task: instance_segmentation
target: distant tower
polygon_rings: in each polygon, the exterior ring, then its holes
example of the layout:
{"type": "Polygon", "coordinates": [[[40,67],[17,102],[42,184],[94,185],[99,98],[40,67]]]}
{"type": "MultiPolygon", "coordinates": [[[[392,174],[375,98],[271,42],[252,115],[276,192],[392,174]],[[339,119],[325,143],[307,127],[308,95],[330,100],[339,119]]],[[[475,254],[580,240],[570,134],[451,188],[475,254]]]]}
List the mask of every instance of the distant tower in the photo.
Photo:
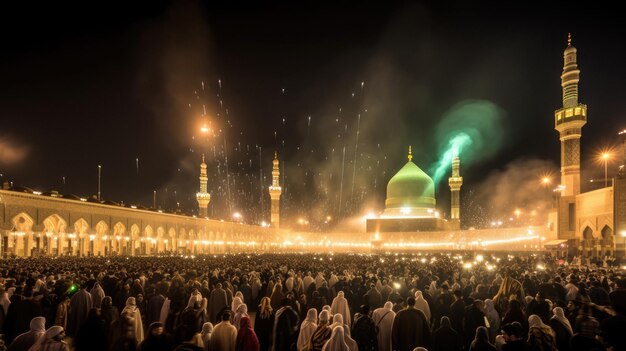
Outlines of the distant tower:
{"type": "Polygon", "coordinates": [[[280,172],[279,169],[279,161],[277,156],[277,152],[275,152],[275,157],[273,161],[272,180],[272,184],[269,188],[269,192],[271,200],[271,226],[274,227],[279,228],[280,224],[280,200],[282,189],[279,183],[280,172]]]}
{"type": "Polygon", "coordinates": [[[449,184],[451,191],[451,209],[450,216],[451,220],[456,221],[460,221],[460,189],[463,183],[463,179],[460,175],[460,160],[458,156],[455,156],[452,161],[452,173],[449,179],[449,184]]]}
{"type": "Polygon", "coordinates": [[[560,133],[561,149],[561,185],[565,186],[561,196],[574,196],[580,194],[580,147],[581,129],[586,124],[587,116],[587,106],[578,102],[578,86],[580,71],[577,67],[577,50],[571,43],[571,35],[568,35],[568,45],[564,52],[564,61],[563,72],[561,76],[561,82],[563,94],[563,107],[555,112],[555,129],[560,133]]]}
{"type": "Polygon", "coordinates": [[[199,176],[200,184],[200,191],[196,195],[197,200],[199,204],[200,212],[200,217],[204,218],[208,216],[208,205],[210,201],[211,196],[207,191],[207,184],[208,180],[207,171],[207,166],[204,160],[204,154],[202,157],[202,162],[200,166],[200,178],[199,176]]]}

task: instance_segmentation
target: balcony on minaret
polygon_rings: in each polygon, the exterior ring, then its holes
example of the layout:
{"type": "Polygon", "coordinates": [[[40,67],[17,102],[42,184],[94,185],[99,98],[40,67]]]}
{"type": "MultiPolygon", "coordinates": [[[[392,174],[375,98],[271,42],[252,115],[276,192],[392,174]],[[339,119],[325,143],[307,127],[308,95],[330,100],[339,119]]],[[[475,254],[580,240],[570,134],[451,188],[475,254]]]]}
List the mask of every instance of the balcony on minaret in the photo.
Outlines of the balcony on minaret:
{"type": "Polygon", "coordinates": [[[574,107],[564,108],[555,111],[555,129],[560,130],[560,128],[568,128],[571,123],[569,122],[577,122],[573,123],[581,126],[585,124],[587,119],[587,106],[584,104],[579,104],[574,107]]]}

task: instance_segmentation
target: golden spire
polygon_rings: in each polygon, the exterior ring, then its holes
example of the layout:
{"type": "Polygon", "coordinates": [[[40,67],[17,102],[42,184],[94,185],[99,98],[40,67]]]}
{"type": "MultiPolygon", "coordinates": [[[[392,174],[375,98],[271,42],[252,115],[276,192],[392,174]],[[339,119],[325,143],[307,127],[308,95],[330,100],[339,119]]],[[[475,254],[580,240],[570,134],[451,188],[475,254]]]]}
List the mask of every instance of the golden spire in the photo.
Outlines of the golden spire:
{"type": "Polygon", "coordinates": [[[408,161],[411,162],[412,160],[412,150],[410,144],[409,146],[408,157],[408,161]]]}
{"type": "Polygon", "coordinates": [[[277,151],[275,151],[275,159],[279,158],[277,156],[277,151]]]}
{"type": "Polygon", "coordinates": [[[571,41],[572,41],[571,37],[571,33],[568,33],[568,46],[571,46],[571,41]]]}
{"type": "Polygon", "coordinates": [[[205,163],[204,153],[203,155],[202,153],[202,163],[205,163]]]}

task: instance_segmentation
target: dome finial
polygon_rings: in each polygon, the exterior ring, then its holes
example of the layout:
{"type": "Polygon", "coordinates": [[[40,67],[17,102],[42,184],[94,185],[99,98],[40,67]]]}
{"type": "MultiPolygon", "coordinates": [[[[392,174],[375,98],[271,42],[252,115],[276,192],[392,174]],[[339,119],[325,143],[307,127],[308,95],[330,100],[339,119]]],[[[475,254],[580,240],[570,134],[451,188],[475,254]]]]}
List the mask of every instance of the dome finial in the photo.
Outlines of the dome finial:
{"type": "Polygon", "coordinates": [[[278,159],[277,152],[276,150],[275,153],[275,157],[273,158],[278,159]]]}
{"type": "Polygon", "coordinates": [[[412,160],[412,150],[410,144],[409,146],[408,157],[408,161],[411,162],[412,160]]]}
{"type": "Polygon", "coordinates": [[[571,37],[571,33],[568,33],[568,46],[571,46],[571,41],[572,41],[571,37]]]}
{"type": "Polygon", "coordinates": [[[202,157],[202,162],[204,165],[205,161],[205,157],[203,152],[202,157]]]}

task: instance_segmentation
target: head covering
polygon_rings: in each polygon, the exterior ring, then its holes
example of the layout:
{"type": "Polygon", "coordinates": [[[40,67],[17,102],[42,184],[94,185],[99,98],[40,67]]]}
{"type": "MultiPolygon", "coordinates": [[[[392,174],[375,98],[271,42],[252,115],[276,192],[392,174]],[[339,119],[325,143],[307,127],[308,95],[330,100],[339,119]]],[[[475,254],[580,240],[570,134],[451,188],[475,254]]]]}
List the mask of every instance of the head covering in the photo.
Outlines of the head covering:
{"type": "Polygon", "coordinates": [[[448,316],[444,316],[442,317],[440,322],[442,327],[449,328],[451,328],[451,322],[448,316]]]}
{"type": "Polygon", "coordinates": [[[554,316],[551,318],[558,321],[562,324],[569,330],[570,334],[573,334],[573,331],[571,325],[569,321],[565,316],[564,314],[564,310],[560,307],[555,307],[553,310],[554,316]]]}
{"type": "Polygon", "coordinates": [[[547,328],[548,326],[542,322],[541,318],[538,315],[534,314],[532,315],[530,315],[528,319],[528,324],[529,328],[547,328]]]}
{"type": "Polygon", "coordinates": [[[269,297],[263,297],[259,305],[259,312],[262,319],[266,319],[269,318],[272,312],[271,301],[269,297]]]}
{"type": "Polygon", "coordinates": [[[317,310],[314,308],[312,308],[307,311],[307,315],[305,319],[305,321],[316,323],[317,321],[317,310]]]}
{"type": "Polygon", "coordinates": [[[319,315],[319,322],[320,324],[324,323],[328,323],[330,319],[330,313],[327,311],[329,310],[322,310],[320,314],[319,315]]]}
{"type": "Polygon", "coordinates": [[[334,327],[330,338],[323,347],[322,351],[350,351],[344,339],[344,327],[334,327]]]}
{"type": "Polygon", "coordinates": [[[213,326],[212,323],[208,322],[207,322],[203,324],[202,328],[202,332],[201,332],[203,336],[208,334],[209,335],[211,334],[213,330],[213,326]]]}
{"type": "Polygon", "coordinates": [[[31,320],[30,325],[30,331],[46,332],[45,325],[45,321],[46,321],[44,317],[36,317],[31,320]]]}
{"type": "Polygon", "coordinates": [[[393,306],[393,303],[391,301],[387,301],[384,305],[384,308],[390,310],[392,310],[393,306]]]}
{"type": "Polygon", "coordinates": [[[234,314],[238,309],[238,308],[243,302],[242,298],[235,296],[232,301],[231,305],[231,309],[233,312],[234,314]]]}
{"type": "Polygon", "coordinates": [[[135,297],[129,297],[126,301],[126,307],[135,307],[136,305],[136,301],[135,297]]]}

